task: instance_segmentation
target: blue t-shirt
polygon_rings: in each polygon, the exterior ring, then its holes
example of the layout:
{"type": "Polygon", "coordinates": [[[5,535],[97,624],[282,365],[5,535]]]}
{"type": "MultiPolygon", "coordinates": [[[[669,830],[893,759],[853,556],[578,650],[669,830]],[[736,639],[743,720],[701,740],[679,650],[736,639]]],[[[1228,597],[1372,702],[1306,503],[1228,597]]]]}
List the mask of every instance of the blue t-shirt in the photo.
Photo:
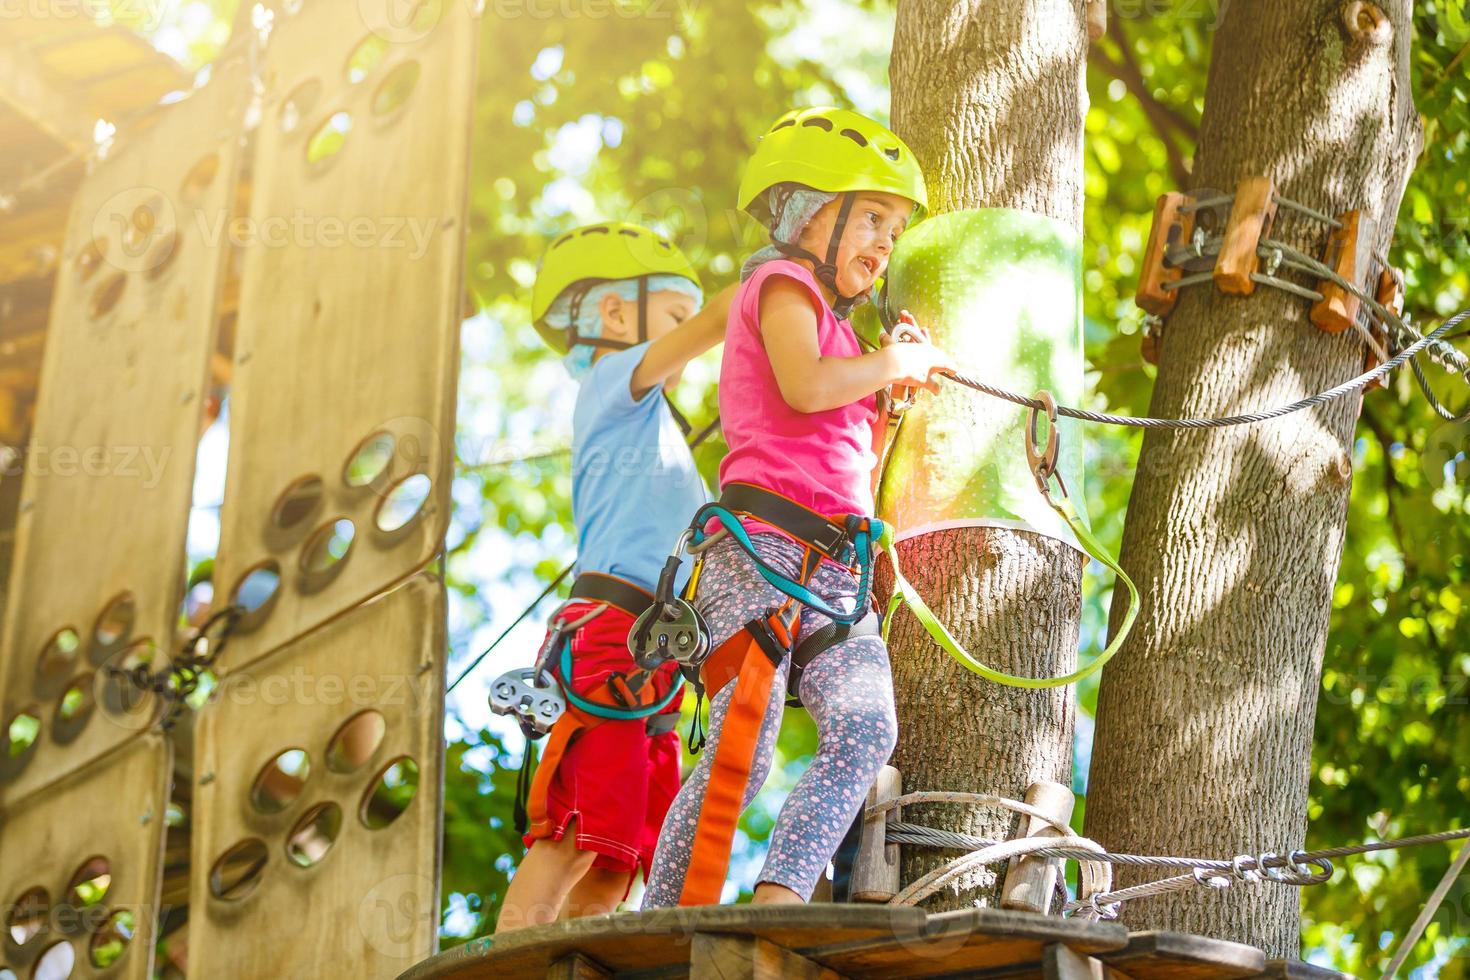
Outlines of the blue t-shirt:
{"type": "MultiPolygon", "coordinates": [[[[573,516],[580,536],[576,573],[597,572],[618,576],[653,592],[666,559],[699,507],[708,501],[707,491],[680,428],[662,397],[662,386],[655,386],[634,402],[630,388],[631,377],[649,347],[646,343],[602,356],[582,378],[573,416],[572,483],[573,516]]],[[[691,568],[687,556],[678,583],[681,587],[691,568]]]]}

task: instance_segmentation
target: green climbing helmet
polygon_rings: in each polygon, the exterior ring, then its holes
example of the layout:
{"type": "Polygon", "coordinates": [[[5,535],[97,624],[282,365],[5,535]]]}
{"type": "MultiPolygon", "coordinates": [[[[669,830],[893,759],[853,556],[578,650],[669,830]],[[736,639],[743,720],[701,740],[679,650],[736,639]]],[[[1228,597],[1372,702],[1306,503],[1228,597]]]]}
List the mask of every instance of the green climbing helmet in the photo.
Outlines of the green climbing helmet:
{"type": "Polygon", "coordinates": [[[780,183],[795,182],[824,192],[875,191],[892,193],[913,201],[919,209],[927,209],[927,195],[922,172],[910,148],[888,128],[854,111],[830,107],[808,107],[786,112],[761,138],[747,166],[739,190],[738,207],[750,211],[766,190],[780,183]]]}
{"type": "MultiPolygon", "coordinates": [[[[531,311],[532,321],[547,343],[563,355],[579,342],[602,346],[627,346],[595,338],[583,338],[575,334],[575,323],[566,327],[554,327],[544,322],[547,313],[561,293],[572,287],[586,288],[601,282],[637,278],[645,289],[649,275],[676,275],[687,279],[697,286],[700,280],[692,265],[680,249],[666,238],[644,227],[624,222],[603,222],[574,229],[557,237],[548,248],[542,260],[533,289],[531,311]]],[[[640,302],[640,338],[645,334],[644,311],[640,302]]]]}

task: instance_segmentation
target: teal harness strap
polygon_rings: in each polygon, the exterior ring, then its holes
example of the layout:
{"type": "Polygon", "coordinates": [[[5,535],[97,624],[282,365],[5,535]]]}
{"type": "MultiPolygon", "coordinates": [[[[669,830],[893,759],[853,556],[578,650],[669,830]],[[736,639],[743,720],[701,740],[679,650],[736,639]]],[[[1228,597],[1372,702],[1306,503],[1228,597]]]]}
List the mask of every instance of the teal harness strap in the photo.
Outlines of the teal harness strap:
{"type": "Polygon", "coordinates": [[[871,583],[872,559],[872,543],[884,534],[884,524],[875,518],[865,519],[852,535],[852,544],[861,573],[858,591],[859,601],[850,613],[834,608],[802,584],[791,579],[767,565],[756,552],[754,545],[738,517],[726,508],[714,502],[701,508],[691,526],[696,544],[705,540],[704,525],[709,519],[716,519],[752,560],[761,576],[781,593],[841,625],[854,625],[866,615],[868,604],[861,599],[869,594],[871,583]]]}
{"type": "Polygon", "coordinates": [[[572,666],[570,637],[563,640],[559,666],[559,683],[568,702],[582,711],[599,718],[618,720],[633,720],[644,719],[665,710],[683,689],[684,677],[680,674],[677,681],[660,701],[647,707],[622,709],[595,703],[576,694],[571,688],[572,666]]]}

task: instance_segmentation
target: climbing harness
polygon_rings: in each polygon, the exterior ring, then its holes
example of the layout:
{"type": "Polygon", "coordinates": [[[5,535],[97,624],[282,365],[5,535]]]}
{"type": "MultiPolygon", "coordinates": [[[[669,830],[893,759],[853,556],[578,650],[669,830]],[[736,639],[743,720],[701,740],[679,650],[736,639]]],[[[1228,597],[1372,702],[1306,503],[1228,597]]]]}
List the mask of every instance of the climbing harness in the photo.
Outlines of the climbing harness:
{"type": "Polygon", "coordinates": [[[680,898],[680,905],[716,904],[726,878],[733,839],[776,673],[783,661],[799,651],[804,666],[827,648],[861,628],[854,625],[875,618],[868,604],[873,525],[882,523],[853,515],[834,522],[777,493],[749,484],[727,484],[719,501],[701,507],[671,554],[651,607],[629,633],[629,650],[641,666],[673,658],[696,684],[696,723],[706,691],[712,697],[732,682],[736,685],[726,709],[680,898]],[[751,558],[760,574],[783,595],[783,601],[755,617],[715,649],[708,628],[688,598],[697,586],[698,567],[683,597],[673,593],[673,573],[685,551],[707,547],[714,523],[751,558]],[[758,554],[740,519],[742,515],[776,527],[804,545],[803,564],[795,580],[770,566],[758,554]],[[857,607],[849,613],[832,607],[809,589],[809,583],[823,557],[860,569],[857,607]],[[814,609],[833,620],[833,630],[820,630],[798,647],[795,643],[803,607],[814,609]]]}
{"type": "Polygon", "coordinates": [[[833,314],[839,319],[846,319],[858,297],[843,295],[836,285],[836,257],[857,191],[887,192],[913,201],[920,211],[928,206],[922,171],[910,150],[891,130],[854,111],[829,107],[794,109],[781,116],[759,141],[743,175],[738,195],[738,206],[762,221],[770,217],[758,212],[765,207],[765,192],[782,184],[795,184],[842,197],[824,259],[794,244],[770,240],[783,254],[812,262],[816,279],[834,293],[833,314]]]}
{"type": "Polygon", "coordinates": [[[508,671],[491,684],[490,706],[493,713],[515,717],[529,742],[550,734],[533,779],[529,778],[534,753],[527,749],[518,781],[514,817],[518,832],[547,832],[547,794],[556,770],[575,739],[606,721],[644,721],[645,732],[651,736],[673,730],[677,723],[677,715],[660,716],[680,695],[685,680],[678,676],[662,695],[650,681],[652,673],[640,671],[631,676],[615,670],[593,694],[585,696],[574,691],[571,641],[576,632],[614,607],[636,618],[653,602],[651,594],[630,582],[601,573],[584,573],[575,579],[569,599],[552,616],[548,635],[532,667],[508,671]],[[568,605],[596,604],[575,619],[562,616],[568,605]]]}
{"type": "Polygon", "coordinates": [[[533,289],[530,318],[543,339],[558,353],[565,354],[578,344],[610,349],[626,349],[635,343],[580,335],[576,329],[582,301],[592,287],[603,283],[628,279],[638,280],[638,344],[647,341],[648,280],[651,275],[670,275],[684,278],[697,285],[700,279],[685,254],[667,239],[644,227],[626,223],[601,223],[570,230],[554,240],[544,256],[533,289]],[[570,294],[571,314],[567,327],[553,327],[544,319],[555,301],[566,290],[575,290],[570,294]]]}

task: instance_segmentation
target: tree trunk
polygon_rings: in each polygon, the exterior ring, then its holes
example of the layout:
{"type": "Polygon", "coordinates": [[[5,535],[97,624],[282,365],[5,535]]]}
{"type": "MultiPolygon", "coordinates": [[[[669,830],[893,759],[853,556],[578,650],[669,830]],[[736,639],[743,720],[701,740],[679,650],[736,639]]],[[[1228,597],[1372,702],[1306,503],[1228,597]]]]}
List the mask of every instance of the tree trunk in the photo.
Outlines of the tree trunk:
{"type": "MultiPolygon", "coordinates": [[[[926,173],[932,212],[1001,206],[1046,214],[1080,231],[1082,213],[1082,138],[1086,101],[1084,82],[1086,39],[1080,3],[1056,0],[904,0],[899,4],[892,56],[892,119],[895,130],[912,148],[926,173]]],[[[903,774],[904,789],[993,792],[1020,799],[1029,783],[1042,779],[1071,785],[1075,700],[1069,689],[1033,692],[998,686],[966,672],[935,646],[912,616],[900,613],[890,637],[901,736],[893,761],[903,774]]],[[[944,530],[905,542],[899,549],[906,572],[960,641],[994,666],[1016,673],[1045,677],[1074,668],[1079,631],[1082,556],[1049,536],[1002,528],[944,530]]],[[[946,806],[915,807],[904,816],[930,826],[995,838],[1009,837],[1013,817],[1002,811],[946,806]]],[[[1017,409],[947,386],[933,409],[966,418],[1017,409]]],[[[981,874],[961,883],[962,892],[935,897],[931,909],[993,903],[990,896],[966,894],[993,887],[993,875],[981,874]]],[[[903,880],[910,881],[940,862],[939,852],[905,847],[903,880]]],[[[942,347],[944,325],[934,325],[942,347]]]]}
{"type": "MultiPolygon", "coordinates": [[[[1144,595],[1143,610],[1130,639],[1103,676],[1086,821],[1087,834],[1115,851],[1219,857],[1300,848],[1305,835],[1314,713],[1351,480],[1350,442],[1361,402],[1356,394],[1271,423],[1187,432],[1149,431],[1144,441],[1128,513],[1121,559],[1144,595]]],[[[1232,191],[1243,176],[1267,175],[1279,194],[1332,216],[1357,207],[1380,221],[1375,247],[1383,252],[1422,137],[1409,86],[1410,2],[1399,0],[1379,8],[1336,0],[1284,0],[1226,6],[1215,38],[1196,166],[1197,185],[1232,191]]],[[[1364,350],[1356,332],[1328,336],[1309,323],[1308,301],[1262,285],[1249,297],[1225,296],[1206,284],[1185,289],[1167,323],[1150,411],[1153,416],[1214,416],[1279,405],[1330,387],[1361,372],[1364,350]]],[[[1265,883],[1212,892],[1199,888],[1126,906],[1122,920],[1132,927],[1189,931],[1263,946],[1271,955],[1296,956],[1299,950],[1299,891],[1265,883]]],[[[1271,237],[1320,255],[1325,226],[1282,212],[1271,237]]],[[[1122,885],[1160,876],[1120,868],[1122,885]]],[[[1113,623],[1123,614],[1125,597],[1114,594],[1113,623]]],[[[1314,287],[1306,277],[1283,272],[1282,277],[1314,287]]]]}

